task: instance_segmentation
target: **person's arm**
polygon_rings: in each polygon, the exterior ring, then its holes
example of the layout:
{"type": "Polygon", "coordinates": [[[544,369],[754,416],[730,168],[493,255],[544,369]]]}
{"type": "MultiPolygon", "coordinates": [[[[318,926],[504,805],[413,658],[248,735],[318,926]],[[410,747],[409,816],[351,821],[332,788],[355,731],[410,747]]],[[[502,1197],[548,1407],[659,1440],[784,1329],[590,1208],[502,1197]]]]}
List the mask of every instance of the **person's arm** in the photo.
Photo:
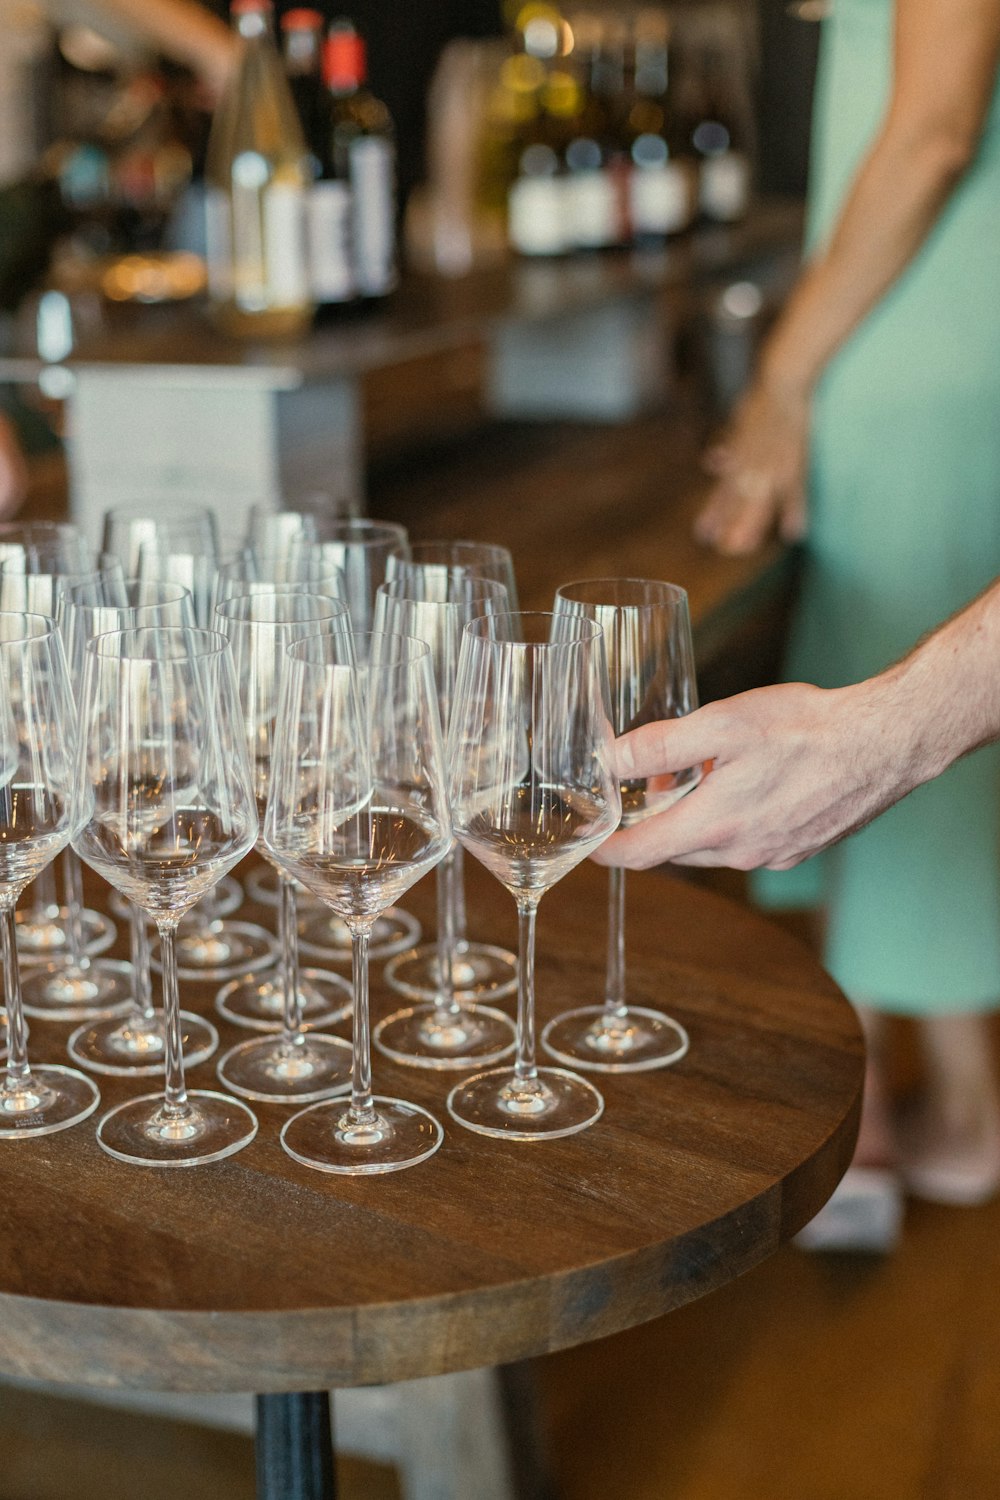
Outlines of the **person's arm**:
{"type": "Polygon", "coordinates": [[[96,8],[123,24],[174,61],[188,67],[207,84],[215,96],[220,94],[232,70],[236,49],[233,34],[223,21],[196,0],[93,0],[96,8]]]}
{"type": "Polygon", "coordinates": [[[907,658],[874,678],[846,688],[825,690],[799,683],[759,689],[705,706],[689,716],[639,727],[617,741],[618,771],[623,778],[659,776],[708,761],[713,765],[701,783],[673,808],[611,836],[593,856],[600,863],[643,869],[663,862],[742,869],[791,867],[865,825],[920,784],[932,779],[963,755],[1000,735],[1000,581],[921,643],[907,658]]]}
{"type": "Polygon", "coordinates": [[[806,267],[762,355],[758,372],[721,442],[706,455],[706,465],[717,481],[696,526],[698,536],[726,553],[748,552],[763,543],[776,524],[785,539],[796,540],[805,530],[804,483],[811,399],[818,379],[837,350],[893,284],[927,238],[951,192],[975,156],[995,84],[1000,53],[1000,0],[896,0],[893,75],[889,105],[874,143],[858,169],[829,240],[806,267]]]}

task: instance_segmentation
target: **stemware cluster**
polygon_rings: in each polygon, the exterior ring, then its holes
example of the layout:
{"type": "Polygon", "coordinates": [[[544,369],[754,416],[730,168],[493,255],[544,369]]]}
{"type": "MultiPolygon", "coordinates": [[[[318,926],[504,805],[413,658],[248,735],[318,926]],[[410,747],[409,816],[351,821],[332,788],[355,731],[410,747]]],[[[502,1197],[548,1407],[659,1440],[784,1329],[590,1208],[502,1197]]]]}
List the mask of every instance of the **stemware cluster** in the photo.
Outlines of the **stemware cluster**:
{"type": "Polygon", "coordinates": [[[107,512],[101,553],[90,553],[70,527],[0,529],[0,931],[6,980],[6,1067],[0,1070],[0,1137],[48,1133],[79,1122],[98,1108],[99,1090],[86,1073],[163,1078],[163,1088],[119,1103],[98,1122],[99,1144],[118,1159],[160,1167],[218,1160],[250,1144],[259,1126],[248,1101],[297,1107],[281,1127],[281,1145],[298,1162],[331,1173],[381,1173],[417,1164],[438,1149],[444,1131],[426,1108],[373,1090],[372,1049],[400,1064],[462,1074],[445,1099],[452,1120],[478,1133],[519,1141],[566,1136],[594,1124],[605,1108],[601,1092],[581,1071],[618,1073],[669,1066],[688,1051],[686,1030],[625,982],[624,872],[611,869],[607,984],[603,1000],[555,1016],[536,1039],[534,949],[539,900],[620,824],[651,816],[696,786],[701,770],[622,784],[615,771],[614,736],[646,721],[690,712],[697,704],[686,595],[673,584],[604,578],[561,586],[549,613],[520,613],[510,553],[479,542],[410,543],[402,526],[368,519],[254,513],[242,546],[223,558],[210,511],[180,506],[164,521],[139,508],[107,512]],[[471,853],[515,898],[519,953],[468,937],[461,852],[471,853]],[[131,964],[96,957],[102,937],[85,928],[78,857],[109,883],[129,924],[131,964]],[[185,1070],[217,1052],[217,1027],[181,1005],[179,981],[188,977],[226,980],[215,999],[218,1016],[245,1033],[215,1064],[220,1089],[188,1088],[185,1070]],[[67,1043],[73,1066],[28,1064],[26,1014],[80,1022],[67,1043]],[[260,927],[230,920],[243,895],[230,873],[255,846],[264,861],[250,872],[254,898],[277,907],[278,943],[260,927]],[[428,944],[399,900],[433,867],[437,878],[437,934],[428,944]],[[371,1026],[368,969],[375,958],[404,1005],[371,1026]],[[56,854],[72,854],[63,906],[41,882],[56,854]],[[27,922],[15,919],[17,898],[33,882],[37,900],[27,922]],[[351,1017],[351,1043],[324,1029],[351,1017]],[[162,971],[162,1008],[153,1004],[152,967],[162,971]],[[516,1019],[497,1003],[516,988],[516,1019]],[[41,927],[64,933],[39,944],[41,927]]]}

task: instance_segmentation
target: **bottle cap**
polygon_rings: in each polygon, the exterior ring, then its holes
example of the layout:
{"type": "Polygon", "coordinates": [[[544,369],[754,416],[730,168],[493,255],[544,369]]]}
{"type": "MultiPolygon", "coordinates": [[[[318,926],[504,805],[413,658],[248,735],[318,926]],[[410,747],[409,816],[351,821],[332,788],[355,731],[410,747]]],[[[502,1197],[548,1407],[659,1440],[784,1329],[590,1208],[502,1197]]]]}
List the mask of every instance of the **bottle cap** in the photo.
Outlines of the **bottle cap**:
{"type": "Polygon", "coordinates": [[[367,73],[367,53],[365,41],[352,27],[345,25],[335,25],[330,31],[323,52],[323,68],[324,80],[328,87],[357,86],[365,81],[367,73]]]}
{"type": "Polygon", "coordinates": [[[317,10],[306,7],[299,7],[286,12],[281,19],[281,27],[283,31],[300,30],[318,30],[323,27],[324,21],[322,13],[317,10]]]}
{"type": "Polygon", "coordinates": [[[272,8],[271,0],[231,0],[230,9],[230,14],[236,16],[265,12],[270,12],[272,8]]]}

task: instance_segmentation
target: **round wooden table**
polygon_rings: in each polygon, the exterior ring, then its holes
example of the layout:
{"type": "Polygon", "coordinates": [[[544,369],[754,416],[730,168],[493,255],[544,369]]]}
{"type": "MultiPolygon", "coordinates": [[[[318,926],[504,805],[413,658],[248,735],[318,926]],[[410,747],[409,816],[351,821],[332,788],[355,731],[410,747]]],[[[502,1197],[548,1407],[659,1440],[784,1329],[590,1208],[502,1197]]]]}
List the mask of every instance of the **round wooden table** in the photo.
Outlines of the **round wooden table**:
{"type": "MultiPolygon", "coordinates": [[[[597,1126],[570,1138],[526,1145],[473,1136],[448,1120],[443,1100],[456,1075],[397,1067],[375,1054],[375,1091],[407,1097],[436,1111],[447,1132],[440,1152],[414,1169],[374,1178],[332,1177],[297,1165],[281,1150],[277,1134],[290,1109],[259,1105],[260,1133],[250,1147],[226,1161],[181,1172],[128,1167],[98,1149],[92,1120],[68,1131],[0,1146],[0,1370],[22,1377],[103,1387],[295,1393],[388,1382],[523,1359],[615,1333],[718,1288],[770,1255],[819,1209],[848,1165],[858,1122],[863,1071],[863,1041],[853,1010],[808,952],[785,933],[743,909],[676,879],[654,873],[628,877],[630,992],[667,1009],[690,1030],[691,1052],[673,1068],[631,1075],[593,1075],[607,1102],[597,1126]]],[[[573,872],[541,901],[538,935],[538,1029],[554,1012],[601,998],[605,944],[606,874],[588,863],[573,872]]],[[[471,936],[510,944],[515,934],[514,902],[472,860],[467,863],[471,936]]],[[[34,1023],[30,1051],[36,1061],[57,1059],[68,1028],[34,1023]]],[[[102,1108],[151,1087],[101,1078],[102,1108]]],[[[425,881],[405,903],[431,926],[433,885],[425,881]]],[[[184,1001],[210,1008],[215,986],[185,986],[184,1001]]],[[[213,1086],[212,1062],[190,1071],[191,1085],[213,1086]]],[[[376,1017],[397,1002],[373,984],[376,1017]]],[[[284,1500],[323,1489],[273,1489],[284,1500]]],[[[224,1047],[239,1038],[220,1023],[224,1047]]]]}

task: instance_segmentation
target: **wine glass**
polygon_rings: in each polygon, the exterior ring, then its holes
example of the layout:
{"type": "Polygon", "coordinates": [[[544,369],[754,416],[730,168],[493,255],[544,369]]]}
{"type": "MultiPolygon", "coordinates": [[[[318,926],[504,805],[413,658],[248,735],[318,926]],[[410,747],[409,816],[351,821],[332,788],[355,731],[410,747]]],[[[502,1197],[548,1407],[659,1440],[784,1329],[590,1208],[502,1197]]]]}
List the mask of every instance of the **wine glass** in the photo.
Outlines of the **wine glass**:
{"type": "MultiPolygon", "coordinates": [[[[354,631],[367,641],[373,628],[376,592],[385,579],[388,559],[395,550],[407,555],[409,546],[406,528],[397,523],[371,518],[346,518],[328,515],[317,518],[317,533],[315,541],[301,540],[292,544],[291,555],[299,563],[339,570],[343,578],[354,631]]],[[[324,962],[350,962],[352,947],[351,932],[336,914],[324,909],[313,911],[305,910],[300,921],[300,945],[302,953],[324,962]]],[[[418,943],[421,935],[420,923],[409,913],[394,906],[382,913],[371,937],[370,957],[384,960],[418,943]]]]}
{"type": "MultiPolygon", "coordinates": [[[[67,582],[88,575],[96,564],[75,527],[64,523],[36,522],[0,525],[0,608],[55,617],[57,597],[67,582]]],[[[68,848],[62,857],[67,889],[64,906],[60,906],[56,888],[54,863],[45,864],[34,887],[31,902],[17,913],[17,942],[22,967],[69,957],[71,941],[78,945],[78,952],[93,958],[111,946],[116,935],[114,926],[103,913],[84,907],[73,869],[74,856],[68,848]],[[71,919],[77,924],[71,934],[71,919]]],[[[110,572],[93,575],[102,578],[111,576],[110,572]]]]}
{"type": "MultiPolygon", "coordinates": [[[[556,613],[593,620],[603,627],[611,687],[614,728],[617,736],[643,723],[685,715],[698,706],[688,599],[684,590],[672,584],[644,579],[612,578],[574,582],[560,586],[555,599],[556,613]]],[[[604,1004],[575,1008],[550,1021],[541,1034],[544,1048],[556,1060],[596,1071],[623,1072],[663,1067],[679,1061],[687,1052],[690,1038],[682,1025],[658,1008],[627,1003],[625,952],[625,869],[609,869],[608,957],[604,1004]]],[[[660,812],[691,790],[702,779],[700,766],[662,777],[629,781],[621,784],[623,824],[627,826],[660,812]]]]}
{"type": "Polygon", "coordinates": [[[163,996],[167,1044],[164,1094],[141,1095],[104,1115],[96,1132],[102,1149],[121,1160],[152,1166],[188,1166],[225,1157],[247,1146],[257,1132],[257,1119],[244,1104],[219,1092],[186,1090],[174,940],[179,918],[254,845],[258,820],[229,643],[223,635],[196,629],[142,627],[95,637],[88,645],[82,702],[77,791],[84,822],[73,843],[83,859],[151,916],[159,931],[163,963],[163,996]]]}
{"type": "Polygon", "coordinates": [[[69,1127],[94,1112],[100,1095],[92,1081],[76,1070],[62,1065],[29,1066],[14,924],[15,903],[23,889],[72,837],[81,819],[73,784],[76,719],[62,642],[54,622],[49,617],[13,612],[0,613],[0,729],[2,776],[0,783],[0,924],[6,999],[8,1062],[0,1072],[0,1138],[40,1135],[69,1127]]]}
{"type": "MultiPolygon", "coordinates": [[[[253,1099],[308,1102],[344,1090],[350,1078],[350,1047],[342,1039],[305,1030],[307,1019],[311,1027],[343,1017],[350,1009],[351,989],[340,975],[316,969],[300,970],[298,961],[295,882],[278,867],[282,897],[279,909],[279,976],[231,982],[217,996],[216,1007],[226,1019],[280,1031],[280,1035],[257,1037],[234,1046],[218,1061],[218,1078],[237,1094],[253,1099]]],[[[304,636],[339,632],[350,642],[349,618],[345,604],[318,595],[275,592],[269,595],[235,596],[217,606],[216,617],[220,631],[229,638],[244,717],[247,746],[253,771],[259,813],[262,817],[269,785],[280,676],[288,644],[304,636]]],[[[260,851],[271,860],[266,843],[260,851]]]]}
{"type": "MultiPolygon", "coordinates": [[[[502,1012],[483,1003],[465,956],[455,951],[455,843],[436,868],[438,925],[437,942],[412,949],[390,960],[384,976],[389,986],[419,997],[419,1002],[382,1019],[374,1030],[374,1042],[381,1051],[398,1061],[431,1068],[469,1067],[497,1061],[514,1048],[513,1022],[502,1012]]],[[[376,630],[416,637],[429,645],[442,725],[447,726],[451,710],[460,645],[465,624],[477,615],[506,610],[506,591],[502,585],[483,579],[420,574],[409,581],[399,580],[379,586],[375,616],[376,630]]]]}
{"type": "Polygon", "coordinates": [[[217,559],[219,554],[219,538],[216,516],[211,508],[201,504],[171,500],[168,511],[158,513],[150,503],[142,501],[113,507],[106,510],[103,517],[101,551],[120,558],[127,576],[137,577],[140,569],[140,555],[143,545],[154,545],[163,541],[166,532],[184,533],[185,537],[196,537],[198,541],[197,555],[217,559]]]}
{"type": "Polygon", "coordinates": [[[317,532],[316,517],[293,509],[276,510],[268,506],[255,504],[250,507],[245,537],[245,547],[253,553],[285,555],[290,551],[292,543],[297,540],[315,540],[317,532]]]}
{"type": "MultiPolygon", "coordinates": [[[[465,540],[434,540],[412,543],[407,553],[395,552],[387,564],[387,579],[408,586],[443,588],[468,577],[498,582],[508,593],[507,611],[516,613],[519,607],[513,560],[510,550],[498,544],[465,540]]],[[[481,998],[500,998],[514,992],[517,986],[517,958],[506,949],[468,938],[464,880],[464,852],[459,844],[454,853],[453,902],[454,947],[462,966],[462,989],[471,991],[481,998]]],[[[388,982],[403,993],[419,998],[418,988],[411,988],[411,975],[403,955],[388,982]]]]}
{"type": "Polygon", "coordinates": [[[457,838],[514,895],[519,917],[519,970],[516,1064],[481,1072],[457,1085],[448,1096],[448,1112],[466,1128],[488,1135],[521,1140],[567,1136],[595,1123],[603,1109],[603,1097],[587,1080],[564,1068],[537,1067],[535,1049],[534,943],[537,907],[544,892],[601,843],[620,821],[621,800],[614,768],[614,744],[602,631],[593,621],[554,614],[486,615],[465,627],[449,735],[449,755],[453,818],[457,838]]]}
{"type": "MultiPolygon", "coordinates": [[[[81,866],[68,845],[62,855],[65,896],[65,915],[57,906],[54,918],[50,915],[42,928],[55,950],[44,956],[35,951],[36,965],[22,980],[22,1001],[25,1014],[43,1019],[77,1021],[93,1017],[119,1014],[130,1005],[131,975],[128,965],[118,960],[93,957],[95,949],[102,951],[114,940],[115,928],[104,915],[84,906],[81,866]],[[62,926],[62,946],[56,946],[52,920],[62,926]]],[[[40,614],[56,621],[62,589],[81,578],[80,564],[84,563],[85,575],[99,587],[120,588],[122,575],[116,565],[96,573],[95,560],[71,539],[68,547],[63,537],[51,537],[26,546],[22,554],[0,562],[0,609],[40,614]]]]}
{"type": "MultiPolygon", "coordinates": [[[[146,1076],[162,1072],[166,1050],[166,1036],[163,1013],[155,1007],[152,994],[149,939],[145,915],[129,900],[121,898],[130,933],[131,1004],[124,1015],[86,1021],[69,1037],[68,1050],[73,1060],[94,1071],[111,1075],[146,1076]]],[[[181,627],[193,625],[192,599],[187,589],[176,583],[145,580],[90,579],[63,589],[57,610],[74,684],[82,685],[86,664],[86,643],[102,634],[145,626],[181,627]]],[[[192,1012],[181,1011],[182,1045],[186,1064],[192,1066],[214,1054],[219,1036],[212,1025],[192,1012]]]]}
{"type": "Polygon", "coordinates": [[[425,572],[433,570],[447,577],[456,569],[459,575],[469,575],[501,583],[507,591],[510,612],[516,613],[519,607],[513,559],[509,549],[498,544],[466,540],[430,540],[408,544],[408,549],[396,549],[389,557],[386,567],[386,581],[411,578],[418,571],[425,572]]]}
{"type": "Polygon", "coordinates": [[[272,855],[289,874],[298,878],[346,922],[352,934],[354,991],[351,1099],[313,1104],[287,1121],[281,1132],[282,1147],[296,1160],[319,1170],[349,1174],[381,1173],[414,1165],[436,1151],[444,1133],[431,1114],[409,1102],[372,1094],[368,991],[369,943],[378,914],[440,860],[451,843],[440,728],[428,646],[410,638],[386,635],[355,642],[356,659],[369,662],[366,669],[349,668],[347,642],[337,634],[307,638],[290,645],[283,680],[264,837],[272,855]]]}

